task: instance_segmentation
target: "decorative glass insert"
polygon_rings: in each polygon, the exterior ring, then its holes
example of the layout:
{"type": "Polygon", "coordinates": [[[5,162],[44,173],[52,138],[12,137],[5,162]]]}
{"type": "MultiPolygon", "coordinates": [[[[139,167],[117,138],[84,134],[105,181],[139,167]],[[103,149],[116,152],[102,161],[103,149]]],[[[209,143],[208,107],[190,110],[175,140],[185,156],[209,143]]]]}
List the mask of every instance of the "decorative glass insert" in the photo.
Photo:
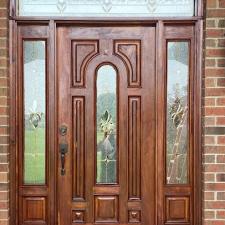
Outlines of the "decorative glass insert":
{"type": "Polygon", "coordinates": [[[46,89],[46,68],[45,64],[46,60],[45,41],[24,41],[23,44],[24,58],[23,56],[24,64],[24,131],[24,184],[45,184],[45,163],[46,141],[46,99],[45,95],[46,89]]]}
{"type": "Polygon", "coordinates": [[[141,16],[145,17],[162,16],[194,16],[194,0],[18,0],[19,4],[19,15],[24,16],[66,16],[89,17],[118,17],[141,16]]]}
{"type": "Polygon", "coordinates": [[[188,127],[188,107],[189,67],[189,42],[168,42],[167,49],[167,58],[168,56],[167,65],[167,146],[167,184],[186,184],[188,181],[188,150],[189,146],[188,127]]]}
{"type": "Polygon", "coordinates": [[[100,67],[97,73],[97,93],[96,128],[96,135],[97,147],[96,145],[97,153],[97,183],[109,184],[117,182],[117,74],[114,68],[110,65],[105,65],[100,67]]]}

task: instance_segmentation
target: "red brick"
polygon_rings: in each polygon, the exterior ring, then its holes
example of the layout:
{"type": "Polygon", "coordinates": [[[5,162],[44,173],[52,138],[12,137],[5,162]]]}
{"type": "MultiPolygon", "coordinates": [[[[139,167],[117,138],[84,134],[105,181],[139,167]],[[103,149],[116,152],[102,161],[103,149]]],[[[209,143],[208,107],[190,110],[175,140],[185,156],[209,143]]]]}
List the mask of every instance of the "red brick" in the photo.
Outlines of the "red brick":
{"type": "Polygon", "coordinates": [[[225,117],[219,117],[217,118],[216,119],[216,125],[225,125],[225,117]]]}
{"type": "Polygon", "coordinates": [[[224,225],[224,221],[220,220],[206,220],[204,223],[204,225],[224,225]]]}
{"type": "Polygon", "coordinates": [[[225,78],[219,78],[217,81],[217,86],[224,87],[225,87],[225,78]]]}
{"type": "Polygon", "coordinates": [[[8,200],[8,196],[9,196],[8,192],[0,192],[0,201],[3,200],[8,200]]]}
{"type": "Polygon", "coordinates": [[[205,192],[204,195],[204,199],[207,200],[214,200],[214,192],[205,192]]]}
{"type": "Polygon", "coordinates": [[[217,219],[225,219],[225,211],[217,211],[216,216],[217,219]]]}
{"type": "MultiPolygon", "coordinates": [[[[215,182],[215,175],[210,173],[211,174],[204,174],[204,181],[209,182],[213,182],[211,183],[215,182]]],[[[205,192],[204,196],[205,194],[205,199],[206,197],[207,196],[212,196],[208,194],[212,194],[214,192],[205,192]]],[[[214,199],[212,197],[207,197],[210,198],[214,199]]],[[[207,199],[209,200],[211,199],[207,199]]]]}
{"type": "MultiPolygon", "coordinates": [[[[205,152],[205,154],[224,154],[224,146],[205,146],[204,150],[205,152]]],[[[208,172],[216,172],[214,171],[210,171],[210,167],[208,172]]]]}
{"type": "Polygon", "coordinates": [[[225,94],[225,88],[207,88],[205,92],[205,95],[208,96],[224,96],[225,94]]]}
{"type": "Polygon", "coordinates": [[[1,0],[0,3],[0,8],[6,8],[8,5],[8,1],[6,0],[1,0]]]}
{"type": "Polygon", "coordinates": [[[205,155],[204,158],[204,163],[215,163],[215,156],[213,155],[205,155]]]}
{"type": "Polygon", "coordinates": [[[215,212],[213,211],[205,211],[204,214],[204,218],[207,219],[213,219],[215,216],[215,212]]]}
{"type": "Polygon", "coordinates": [[[219,182],[225,182],[225,173],[220,173],[216,175],[216,181],[219,182]]]}
{"type": "Polygon", "coordinates": [[[225,39],[219,39],[218,42],[218,47],[225,47],[225,39]]]}
{"type": "Polygon", "coordinates": [[[210,144],[215,144],[216,142],[215,141],[215,137],[213,136],[205,136],[205,146],[207,144],[212,145],[210,144]]]}
{"type": "Polygon", "coordinates": [[[204,122],[205,126],[211,126],[217,124],[215,123],[216,119],[213,117],[205,117],[205,118],[204,122]]]}
{"type": "Polygon", "coordinates": [[[215,69],[213,68],[209,68],[211,69],[207,68],[205,71],[205,76],[208,77],[224,77],[225,75],[225,70],[222,68],[215,69]]]}
{"type": "Polygon", "coordinates": [[[225,144],[225,136],[218,136],[217,139],[217,143],[220,144],[225,144]]]}
{"type": "Polygon", "coordinates": [[[208,10],[207,11],[207,17],[210,18],[216,17],[221,18],[223,18],[225,14],[225,9],[210,9],[208,10]]]}
{"type": "Polygon", "coordinates": [[[208,116],[217,116],[221,115],[221,116],[225,115],[225,107],[216,107],[212,108],[206,108],[205,111],[205,115],[208,116]]]}
{"type": "Polygon", "coordinates": [[[218,201],[206,201],[205,204],[205,209],[216,209],[214,208],[219,209],[224,209],[225,207],[225,200],[224,202],[218,201]]]}
{"type": "Polygon", "coordinates": [[[207,29],[206,33],[206,37],[213,37],[211,38],[219,37],[223,37],[223,36],[225,32],[223,29],[207,29]]]}
{"type": "Polygon", "coordinates": [[[217,155],[217,163],[225,163],[225,155],[217,155]]]}
{"type": "Polygon", "coordinates": [[[218,67],[225,67],[225,59],[218,59],[217,62],[218,67]]]}
{"type": "Polygon", "coordinates": [[[207,49],[206,52],[206,56],[211,57],[224,57],[225,55],[225,49],[207,49]]]}
{"type": "Polygon", "coordinates": [[[218,98],[216,102],[217,105],[220,106],[225,106],[225,97],[223,98],[218,98]]]}
{"type": "Polygon", "coordinates": [[[206,27],[208,28],[212,28],[216,26],[215,21],[216,20],[207,20],[206,23],[206,27]]]}
{"type": "Polygon", "coordinates": [[[212,39],[206,39],[206,46],[209,47],[216,47],[216,40],[212,39]]]}
{"type": "Polygon", "coordinates": [[[206,59],[205,62],[205,66],[208,67],[214,67],[216,64],[216,60],[214,59],[206,59]]]}
{"type": "Polygon", "coordinates": [[[216,104],[216,99],[214,98],[205,98],[205,106],[215,106],[216,104]]]}
{"type": "Polygon", "coordinates": [[[205,85],[206,89],[208,87],[216,87],[216,79],[212,78],[209,78],[205,79],[205,85]]]}
{"type": "Polygon", "coordinates": [[[217,200],[225,200],[225,192],[218,192],[217,195],[217,200]]]}
{"type": "Polygon", "coordinates": [[[225,8],[225,0],[219,0],[219,7],[221,8],[225,8]]]}
{"type": "MultiPolygon", "coordinates": [[[[221,164],[206,164],[205,167],[205,172],[224,172],[225,170],[225,165],[221,164]]],[[[225,189],[225,185],[224,183],[224,187],[225,189]]],[[[224,147],[223,148],[224,150],[224,147]]]]}
{"type": "Polygon", "coordinates": [[[216,8],[217,6],[217,0],[207,0],[207,3],[206,1],[207,8],[216,8]]]}

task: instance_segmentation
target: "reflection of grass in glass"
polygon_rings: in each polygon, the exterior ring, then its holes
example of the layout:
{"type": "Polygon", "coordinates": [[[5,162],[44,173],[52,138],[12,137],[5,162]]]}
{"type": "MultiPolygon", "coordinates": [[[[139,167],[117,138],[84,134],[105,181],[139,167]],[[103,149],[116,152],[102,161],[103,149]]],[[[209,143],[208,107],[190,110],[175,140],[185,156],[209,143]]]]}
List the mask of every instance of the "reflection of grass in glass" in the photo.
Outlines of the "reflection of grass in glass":
{"type": "Polygon", "coordinates": [[[25,183],[30,184],[44,184],[45,182],[45,129],[43,128],[38,128],[35,130],[28,130],[28,128],[25,132],[25,146],[24,161],[25,159],[24,166],[24,179],[25,183]]]}
{"type": "MultiPolygon", "coordinates": [[[[97,182],[100,182],[101,179],[100,176],[103,168],[102,167],[101,161],[100,161],[102,158],[102,154],[101,152],[97,152],[97,182]]],[[[102,141],[104,137],[104,133],[100,131],[98,131],[97,134],[97,145],[102,141]]]]}

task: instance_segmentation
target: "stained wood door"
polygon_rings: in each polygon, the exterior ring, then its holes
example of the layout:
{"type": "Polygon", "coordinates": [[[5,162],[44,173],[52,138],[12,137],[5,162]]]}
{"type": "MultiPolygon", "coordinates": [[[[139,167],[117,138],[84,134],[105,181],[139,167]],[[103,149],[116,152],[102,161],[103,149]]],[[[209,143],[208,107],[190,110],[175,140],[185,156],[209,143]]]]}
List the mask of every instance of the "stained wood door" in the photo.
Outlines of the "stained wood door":
{"type": "Polygon", "coordinates": [[[57,109],[58,115],[58,188],[57,196],[58,202],[58,221],[60,225],[79,224],[107,224],[111,223],[126,224],[136,224],[151,225],[155,224],[155,207],[156,203],[155,176],[155,27],[140,27],[136,26],[126,27],[107,26],[101,27],[78,27],[66,26],[57,28],[57,53],[58,105],[57,109]]]}

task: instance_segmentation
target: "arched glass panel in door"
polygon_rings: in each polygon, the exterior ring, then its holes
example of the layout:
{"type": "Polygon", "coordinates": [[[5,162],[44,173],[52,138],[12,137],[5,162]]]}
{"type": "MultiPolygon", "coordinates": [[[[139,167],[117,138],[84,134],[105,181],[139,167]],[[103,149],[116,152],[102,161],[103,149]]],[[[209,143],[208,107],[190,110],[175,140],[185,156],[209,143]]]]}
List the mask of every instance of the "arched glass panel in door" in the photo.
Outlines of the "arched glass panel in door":
{"type": "Polygon", "coordinates": [[[96,88],[96,102],[96,139],[97,147],[96,145],[97,153],[97,183],[103,183],[108,184],[117,182],[117,74],[114,68],[110,65],[104,65],[97,70],[96,88]]]}

